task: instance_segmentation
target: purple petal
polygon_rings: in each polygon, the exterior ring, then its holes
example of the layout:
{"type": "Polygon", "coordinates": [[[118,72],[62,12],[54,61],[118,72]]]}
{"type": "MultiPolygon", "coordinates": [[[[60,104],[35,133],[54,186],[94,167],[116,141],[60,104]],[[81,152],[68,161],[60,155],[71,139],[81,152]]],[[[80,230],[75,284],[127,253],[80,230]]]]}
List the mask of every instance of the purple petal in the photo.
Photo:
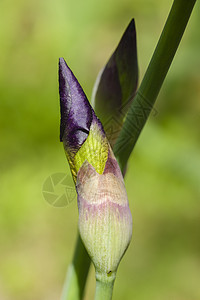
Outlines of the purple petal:
{"type": "MultiPolygon", "coordinates": [[[[120,132],[124,117],[136,92],[138,80],[138,66],[137,57],[136,36],[136,32],[134,19],[132,19],[121,39],[116,49],[110,58],[103,70],[97,78],[93,92],[92,102],[94,105],[96,114],[100,118],[109,139],[109,132],[110,128],[114,131],[120,132]]],[[[109,140],[112,146],[113,143],[110,138],[109,140]]]]}
{"type": "Polygon", "coordinates": [[[93,111],[90,105],[84,92],[76,78],[68,66],[63,58],[59,58],[59,82],[60,104],[61,113],[60,134],[60,140],[67,144],[67,147],[74,149],[78,149],[83,143],[86,139],[89,133],[90,128],[93,118],[93,111]]]}
{"type": "Polygon", "coordinates": [[[129,100],[132,99],[136,92],[138,80],[138,67],[137,56],[136,35],[136,31],[134,19],[132,19],[123,35],[121,40],[117,48],[115,53],[116,57],[116,61],[118,69],[119,78],[121,86],[123,97],[123,101],[122,99],[123,104],[129,100]]]}

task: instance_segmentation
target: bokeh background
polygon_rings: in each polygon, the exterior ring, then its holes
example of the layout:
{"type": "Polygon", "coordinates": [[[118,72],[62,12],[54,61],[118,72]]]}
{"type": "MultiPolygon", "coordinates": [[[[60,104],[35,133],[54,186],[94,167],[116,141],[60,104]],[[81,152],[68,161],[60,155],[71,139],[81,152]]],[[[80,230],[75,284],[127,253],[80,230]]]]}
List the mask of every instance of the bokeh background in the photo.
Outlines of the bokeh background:
{"type": "MultiPolygon", "coordinates": [[[[1,0],[0,7],[0,200],[0,299],[9,300],[59,300],[67,267],[72,257],[77,231],[77,205],[75,200],[65,207],[56,208],[45,201],[42,192],[43,185],[47,177],[56,173],[70,174],[62,145],[59,141],[59,105],[57,69],[59,56],[64,57],[76,75],[90,99],[94,82],[99,71],[112,53],[131,18],[135,18],[137,31],[138,55],[141,81],[173,1],[167,0],[117,0],[85,1],[61,0],[54,1],[40,0],[1,0]]],[[[126,185],[134,221],[134,235],[130,246],[120,265],[114,291],[114,299],[161,300],[200,300],[200,133],[200,4],[198,0],[174,61],[155,106],[156,113],[152,114],[131,156],[126,177],[126,185]]],[[[95,285],[94,271],[92,266],[86,289],[85,299],[93,299],[95,285]]]]}

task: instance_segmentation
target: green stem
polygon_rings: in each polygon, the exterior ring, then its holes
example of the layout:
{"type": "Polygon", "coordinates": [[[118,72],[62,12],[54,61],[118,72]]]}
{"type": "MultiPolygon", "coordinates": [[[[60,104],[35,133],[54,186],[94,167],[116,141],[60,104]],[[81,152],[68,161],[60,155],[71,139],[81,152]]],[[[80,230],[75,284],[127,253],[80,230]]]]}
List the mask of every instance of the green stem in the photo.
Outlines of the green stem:
{"type": "Polygon", "coordinates": [[[61,299],[62,300],[78,300],[83,298],[84,290],[85,285],[90,265],[90,259],[80,238],[79,234],[78,234],[76,246],[74,255],[73,260],[68,269],[66,278],[61,299]]]}
{"type": "Polygon", "coordinates": [[[110,300],[112,299],[112,295],[113,289],[114,281],[106,283],[98,280],[96,280],[96,287],[95,296],[95,300],[110,300]]]}
{"type": "Polygon", "coordinates": [[[114,148],[114,152],[123,171],[130,155],[152,109],[159,92],[173,59],[184,32],[196,0],[175,0],[172,6],[171,10],[156,48],[147,70],[141,84],[129,110],[124,124],[114,148]]]}
{"type": "MultiPolygon", "coordinates": [[[[195,4],[196,0],[175,0],[157,46],[143,80],[128,113],[121,132],[114,148],[114,151],[122,171],[124,170],[129,157],[147,119],[152,109],[163,82],[171,64],[185,29],[193,8],[195,4]]],[[[78,236],[78,241],[76,245],[75,253],[73,261],[69,268],[65,286],[61,300],[78,300],[82,299],[87,276],[90,264],[90,260],[87,255],[86,251],[78,236]]],[[[105,287],[99,282],[97,282],[97,289],[95,299],[103,299],[104,288],[107,296],[112,294],[109,291],[112,287],[105,287]]]]}

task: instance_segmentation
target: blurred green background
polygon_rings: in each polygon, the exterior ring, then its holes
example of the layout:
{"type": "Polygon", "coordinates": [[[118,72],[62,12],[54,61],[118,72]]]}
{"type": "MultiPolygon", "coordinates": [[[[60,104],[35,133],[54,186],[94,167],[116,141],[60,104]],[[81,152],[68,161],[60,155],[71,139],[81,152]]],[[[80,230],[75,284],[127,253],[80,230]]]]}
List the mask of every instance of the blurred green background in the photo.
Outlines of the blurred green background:
{"type": "MultiPolygon", "coordinates": [[[[65,208],[56,208],[48,204],[43,198],[42,191],[43,184],[48,176],[61,172],[69,172],[62,145],[59,141],[59,104],[57,66],[59,56],[64,57],[76,75],[90,99],[94,82],[98,72],[112,53],[131,18],[135,18],[137,31],[138,55],[141,81],[173,1],[165,0],[123,0],[82,1],[62,0],[53,1],[41,0],[1,0],[0,7],[0,159],[0,299],[9,300],[59,300],[67,266],[72,258],[77,229],[77,205],[75,200],[65,208]]],[[[156,111],[152,114],[139,140],[131,157],[126,178],[126,183],[134,224],[134,235],[130,246],[120,265],[114,291],[114,299],[161,300],[200,300],[200,170],[200,33],[200,2],[197,3],[174,61],[155,106],[156,111]]],[[[93,299],[95,283],[92,266],[86,289],[85,299],[93,299]]]]}

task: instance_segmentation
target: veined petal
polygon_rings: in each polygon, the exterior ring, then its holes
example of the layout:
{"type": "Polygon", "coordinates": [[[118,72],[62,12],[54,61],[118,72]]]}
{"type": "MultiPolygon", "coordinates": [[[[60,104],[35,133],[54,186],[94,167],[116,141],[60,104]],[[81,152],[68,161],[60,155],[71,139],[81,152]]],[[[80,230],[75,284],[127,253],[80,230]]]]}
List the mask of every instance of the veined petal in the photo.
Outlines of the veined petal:
{"type": "Polygon", "coordinates": [[[93,166],[86,161],[79,170],[77,177],[77,184],[76,184],[78,196],[79,220],[79,232],[85,246],[94,264],[96,271],[96,278],[101,281],[108,282],[113,281],[115,278],[118,266],[130,242],[132,234],[132,218],[128,203],[128,200],[122,175],[116,160],[109,146],[108,157],[103,174],[97,173],[93,166]]]}

